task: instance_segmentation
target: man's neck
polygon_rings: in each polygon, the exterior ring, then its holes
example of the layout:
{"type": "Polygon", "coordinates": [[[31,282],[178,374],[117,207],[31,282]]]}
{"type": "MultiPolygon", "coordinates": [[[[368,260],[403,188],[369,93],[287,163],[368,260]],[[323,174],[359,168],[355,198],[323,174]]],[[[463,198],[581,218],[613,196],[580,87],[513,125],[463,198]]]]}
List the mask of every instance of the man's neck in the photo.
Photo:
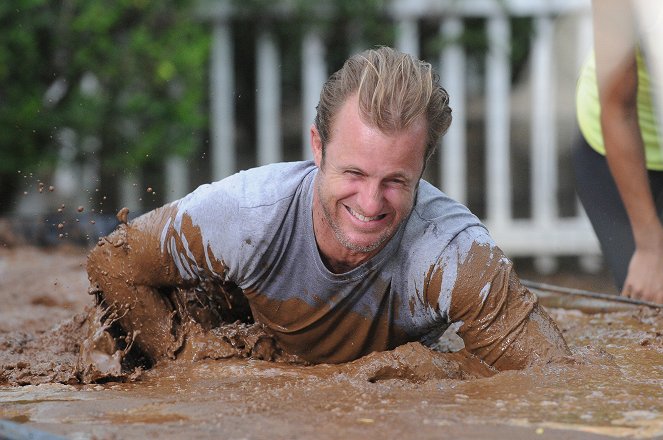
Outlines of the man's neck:
{"type": "Polygon", "coordinates": [[[321,259],[329,271],[335,274],[339,274],[349,272],[363,263],[363,261],[358,263],[353,264],[342,260],[334,260],[328,257],[322,252],[321,252],[319,246],[318,248],[321,259]]]}

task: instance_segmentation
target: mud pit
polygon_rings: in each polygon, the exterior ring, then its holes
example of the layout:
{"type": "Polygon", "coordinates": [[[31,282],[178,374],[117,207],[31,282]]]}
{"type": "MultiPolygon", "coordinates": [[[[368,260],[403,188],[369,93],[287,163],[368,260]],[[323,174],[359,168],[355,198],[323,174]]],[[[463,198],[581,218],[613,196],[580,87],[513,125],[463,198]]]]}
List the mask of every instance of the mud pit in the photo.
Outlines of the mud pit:
{"type": "Polygon", "coordinates": [[[307,365],[240,359],[165,362],[137,376],[136,381],[81,385],[73,369],[84,328],[83,309],[92,303],[84,270],[85,250],[73,248],[46,251],[30,248],[0,249],[0,418],[14,423],[0,422],[0,438],[11,427],[41,430],[68,438],[321,438],[569,438],[655,438],[663,435],[663,311],[622,306],[608,313],[584,314],[576,310],[549,309],[573,349],[574,357],[565,363],[527,370],[494,374],[463,353],[437,354],[417,344],[408,344],[391,352],[377,353],[345,365],[307,365]]]}

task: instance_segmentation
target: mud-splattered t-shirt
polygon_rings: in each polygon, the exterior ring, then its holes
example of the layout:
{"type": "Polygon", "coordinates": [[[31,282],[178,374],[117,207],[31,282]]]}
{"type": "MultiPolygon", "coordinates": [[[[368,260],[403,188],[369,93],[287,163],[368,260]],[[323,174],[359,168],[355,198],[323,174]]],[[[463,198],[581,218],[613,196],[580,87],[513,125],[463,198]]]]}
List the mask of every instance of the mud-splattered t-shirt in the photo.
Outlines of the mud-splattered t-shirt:
{"type": "Polygon", "coordinates": [[[314,181],[318,169],[311,161],[270,165],[241,172],[216,183],[205,185],[170,206],[172,212],[161,231],[161,250],[168,254],[184,280],[211,278],[234,283],[242,289],[249,300],[255,319],[267,326],[285,349],[310,361],[335,363],[352,360],[371,352],[389,349],[410,341],[435,342],[450,322],[463,321],[460,332],[468,349],[492,364],[499,361],[507,348],[513,352],[530,350],[518,345],[519,335],[527,331],[529,315],[537,302],[511,275],[511,264],[494,244],[486,229],[470,211],[425,181],[421,181],[412,213],[384,248],[370,260],[346,273],[336,274],[329,271],[321,259],[314,236],[312,220],[314,181]]]}

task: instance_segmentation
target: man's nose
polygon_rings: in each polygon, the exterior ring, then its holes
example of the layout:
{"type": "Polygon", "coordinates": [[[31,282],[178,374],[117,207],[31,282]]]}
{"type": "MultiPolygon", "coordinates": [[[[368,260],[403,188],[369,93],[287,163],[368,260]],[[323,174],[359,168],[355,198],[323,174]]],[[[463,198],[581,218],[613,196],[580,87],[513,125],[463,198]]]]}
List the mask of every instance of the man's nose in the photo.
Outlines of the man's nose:
{"type": "Polygon", "coordinates": [[[360,191],[359,204],[360,213],[367,217],[375,216],[381,214],[383,207],[383,197],[382,188],[379,182],[365,181],[360,191]]]}

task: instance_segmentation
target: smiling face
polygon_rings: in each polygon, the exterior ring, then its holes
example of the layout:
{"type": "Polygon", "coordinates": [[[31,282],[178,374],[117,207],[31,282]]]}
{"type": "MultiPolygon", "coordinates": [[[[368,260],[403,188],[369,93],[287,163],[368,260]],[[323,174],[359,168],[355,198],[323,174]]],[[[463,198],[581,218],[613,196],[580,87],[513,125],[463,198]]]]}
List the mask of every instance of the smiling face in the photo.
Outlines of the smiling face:
{"type": "Polygon", "coordinates": [[[360,118],[356,94],[352,95],[342,106],[334,119],[323,159],[322,142],[315,125],[310,131],[315,162],[320,170],[316,178],[313,209],[314,227],[318,247],[332,270],[341,271],[357,266],[376,254],[393,235],[412,210],[418,182],[422,174],[427,136],[426,123],[423,117],[404,130],[394,133],[385,133],[364,123],[360,118]]]}

